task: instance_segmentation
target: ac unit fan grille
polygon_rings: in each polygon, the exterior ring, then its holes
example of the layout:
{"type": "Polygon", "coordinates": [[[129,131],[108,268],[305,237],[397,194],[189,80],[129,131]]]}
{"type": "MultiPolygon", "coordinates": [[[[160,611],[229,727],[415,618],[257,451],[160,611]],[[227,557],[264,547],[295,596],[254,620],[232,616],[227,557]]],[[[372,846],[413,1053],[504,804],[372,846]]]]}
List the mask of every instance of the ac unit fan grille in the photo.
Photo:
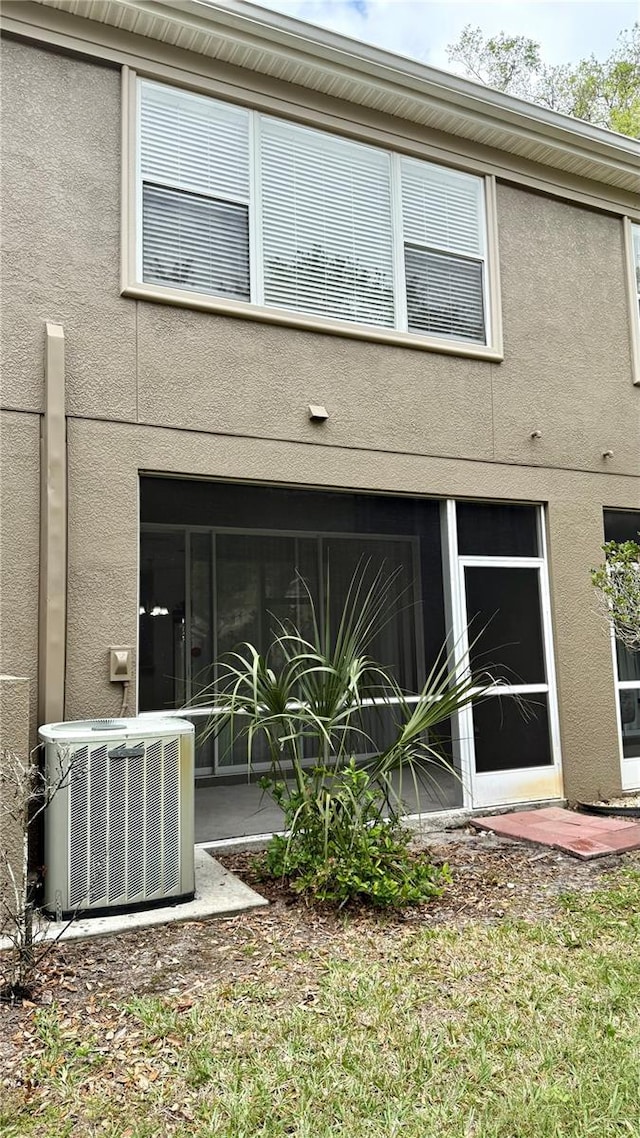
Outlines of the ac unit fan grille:
{"type": "Polygon", "coordinates": [[[70,909],[128,904],[177,894],[180,884],[180,745],[177,737],[165,740],[139,741],[130,755],[109,757],[116,744],[80,748],[76,751],[69,786],[69,904],[70,909]]]}

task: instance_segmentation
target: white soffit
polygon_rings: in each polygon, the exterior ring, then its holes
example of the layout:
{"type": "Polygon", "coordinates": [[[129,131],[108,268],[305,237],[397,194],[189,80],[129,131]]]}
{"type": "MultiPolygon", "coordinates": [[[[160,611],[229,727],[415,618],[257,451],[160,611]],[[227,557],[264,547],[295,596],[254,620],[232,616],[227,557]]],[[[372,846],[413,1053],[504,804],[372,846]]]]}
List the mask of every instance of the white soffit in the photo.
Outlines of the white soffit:
{"type": "MultiPolygon", "coordinates": [[[[459,77],[240,0],[34,0],[37,4],[110,26],[306,88],[507,152],[552,168],[640,194],[640,142],[545,109],[459,77]]],[[[4,16],[13,15],[21,5],[4,4],[4,16]]]]}

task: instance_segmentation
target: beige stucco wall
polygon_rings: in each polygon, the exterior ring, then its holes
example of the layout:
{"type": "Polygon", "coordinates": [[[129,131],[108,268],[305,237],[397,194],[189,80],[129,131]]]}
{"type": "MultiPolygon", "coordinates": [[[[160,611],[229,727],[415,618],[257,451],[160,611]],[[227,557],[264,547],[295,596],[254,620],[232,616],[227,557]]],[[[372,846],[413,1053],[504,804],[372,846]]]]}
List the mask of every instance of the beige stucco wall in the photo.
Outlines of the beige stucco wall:
{"type": "Polygon", "coordinates": [[[59,322],[73,331],[67,346],[69,372],[68,413],[124,419],[136,418],[135,369],[135,307],[119,298],[120,124],[119,72],[2,40],[2,135],[3,252],[2,269],[3,334],[2,405],[40,411],[43,405],[42,364],[44,320],[59,322]]]}
{"type": "Polygon", "coordinates": [[[628,301],[625,292],[623,233],[620,219],[503,184],[498,185],[498,221],[506,360],[501,364],[299,331],[121,298],[118,294],[120,243],[120,71],[79,61],[24,44],[3,41],[3,192],[6,197],[3,277],[6,337],[3,404],[36,411],[42,408],[40,326],[44,318],[61,322],[67,333],[68,410],[71,415],[201,429],[335,445],[639,474],[640,393],[632,384],[628,301]],[[306,405],[312,400],[325,403],[332,417],[321,433],[307,422],[306,405]],[[603,463],[602,450],[615,450],[614,459],[603,463]],[[542,439],[531,443],[532,430],[542,430],[542,439]]]}
{"type": "Polygon", "coordinates": [[[141,421],[190,428],[195,422],[204,429],[335,445],[603,471],[602,451],[615,451],[606,469],[639,473],[640,393],[631,383],[630,340],[625,285],[622,224],[618,220],[506,186],[499,186],[498,204],[506,362],[496,364],[227,319],[143,303],[138,304],[138,406],[141,421]],[[324,403],[331,418],[321,432],[307,421],[307,403],[324,403]],[[541,430],[542,439],[531,442],[533,430],[541,430]]]}
{"type": "MultiPolygon", "coordinates": [[[[619,762],[610,643],[593,610],[587,572],[600,553],[603,506],[640,508],[640,389],[632,386],[621,220],[505,184],[498,185],[498,216],[506,361],[496,364],[300,331],[120,298],[118,294],[120,201],[120,77],[116,71],[9,41],[3,48],[5,235],[7,249],[4,274],[5,405],[32,412],[42,408],[42,321],[59,320],[65,328],[69,422],[69,584],[66,716],[116,714],[121,692],[108,683],[106,655],[109,644],[135,644],[137,620],[138,472],[143,470],[420,494],[528,499],[547,503],[565,783],[572,797],[611,791],[619,787],[619,762]],[[325,403],[331,419],[320,429],[307,422],[307,403],[325,403]]],[[[9,621],[10,654],[18,651],[27,614],[9,621]]],[[[38,416],[16,415],[31,443],[38,416]]],[[[37,606],[31,561],[24,593],[37,606]]]]}

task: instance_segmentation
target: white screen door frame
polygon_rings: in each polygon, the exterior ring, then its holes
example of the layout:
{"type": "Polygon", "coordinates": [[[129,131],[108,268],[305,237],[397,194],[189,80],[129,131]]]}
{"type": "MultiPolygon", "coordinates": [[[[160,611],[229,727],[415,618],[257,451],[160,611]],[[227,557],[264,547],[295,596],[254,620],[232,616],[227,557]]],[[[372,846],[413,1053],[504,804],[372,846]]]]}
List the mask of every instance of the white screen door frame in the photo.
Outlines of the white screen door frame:
{"type": "Polygon", "coordinates": [[[560,735],[555,672],[550,598],[546,556],[546,547],[542,507],[538,507],[538,540],[541,557],[459,555],[457,541],[456,502],[449,499],[446,504],[443,552],[449,562],[450,588],[447,604],[451,645],[455,645],[456,671],[459,679],[467,675],[470,668],[468,620],[466,597],[466,570],[471,567],[521,569],[534,569],[538,575],[538,581],[545,673],[545,683],[502,685],[489,689],[488,694],[508,698],[518,695],[535,701],[536,694],[545,694],[547,698],[552,763],[515,769],[480,772],[476,771],[473,709],[470,705],[459,713],[454,728],[456,765],[463,783],[465,807],[477,808],[556,799],[563,795],[562,783],[560,735]]]}

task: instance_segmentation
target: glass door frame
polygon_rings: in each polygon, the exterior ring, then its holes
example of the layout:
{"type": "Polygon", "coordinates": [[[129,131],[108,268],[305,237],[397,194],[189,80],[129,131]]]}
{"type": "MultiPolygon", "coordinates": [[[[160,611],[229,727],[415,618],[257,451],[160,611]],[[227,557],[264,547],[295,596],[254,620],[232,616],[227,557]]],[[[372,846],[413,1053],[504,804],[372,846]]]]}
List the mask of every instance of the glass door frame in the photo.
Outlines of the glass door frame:
{"type": "Polygon", "coordinates": [[[470,704],[456,715],[454,750],[455,762],[462,782],[464,807],[477,808],[559,798],[563,794],[559,721],[546,541],[543,506],[537,506],[538,557],[474,555],[460,555],[458,551],[456,501],[447,499],[442,508],[443,542],[443,556],[447,562],[444,575],[445,585],[450,582],[449,592],[444,591],[447,607],[447,624],[450,630],[450,649],[454,655],[456,676],[460,680],[467,676],[470,668],[468,622],[466,599],[465,572],[467,567],[533,569],[538,572],[540,610],[546,683],[502,685],[489,689],[489,695],[504,696],[547,694],[552,764],[511,770],[480,773],[475,770],[475,755],[473,709],[470,704]]]}

